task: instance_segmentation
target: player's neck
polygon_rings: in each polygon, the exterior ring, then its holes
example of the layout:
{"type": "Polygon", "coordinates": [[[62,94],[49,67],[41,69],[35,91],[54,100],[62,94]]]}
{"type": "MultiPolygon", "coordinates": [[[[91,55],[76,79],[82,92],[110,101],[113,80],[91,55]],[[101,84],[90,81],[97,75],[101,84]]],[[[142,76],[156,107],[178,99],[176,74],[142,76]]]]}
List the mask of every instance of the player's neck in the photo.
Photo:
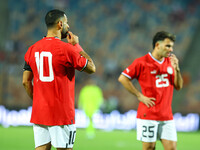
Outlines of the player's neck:
{"type": "Polygon", "coordinates": [[[59,30],[57,30],[49,29],[47,32],[47,36],[45,37],[59,37],[57,38],[61,39],[61,35],[59,30]]]}
{"type": "Polygon", "coordinates": [[[155,51],[157,50],[153,50],[152,55],[154,58],[161,62],[164,58],[163,56],[159,55],[160,54],[155,51]]]}

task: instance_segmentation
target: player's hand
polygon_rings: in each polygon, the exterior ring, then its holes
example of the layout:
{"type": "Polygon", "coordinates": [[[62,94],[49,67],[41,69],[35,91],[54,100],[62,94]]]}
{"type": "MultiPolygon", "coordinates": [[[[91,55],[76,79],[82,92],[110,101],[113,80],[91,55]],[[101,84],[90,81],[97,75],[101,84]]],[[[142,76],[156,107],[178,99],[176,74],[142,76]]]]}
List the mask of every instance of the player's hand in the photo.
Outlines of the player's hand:
{"type": "Polygon", "coordinates": [[[170,58],[171,64],[175,71],[176,70],[180,70],[179,67],[179,62],[177,58],[174,54],[171,54],[170,58]]]}
{"type": "Polygon", "coordinates": [[[142,94],[141,93],[139,97],[138,95],[138,100],[143,103],[149,108],[149,107],[153,107],[155,104],[155,102],[154,102],[156,99],[152,97],[147,97],[142,94]]]}
{"type": "Polygon", "coordinates": [[[70,44],[74,45],[76,44],[79,43],[79,39],[78,36],[74,35],[71,31],[68,31],[67,38],[68,43],[72,43],[70,44]]]}

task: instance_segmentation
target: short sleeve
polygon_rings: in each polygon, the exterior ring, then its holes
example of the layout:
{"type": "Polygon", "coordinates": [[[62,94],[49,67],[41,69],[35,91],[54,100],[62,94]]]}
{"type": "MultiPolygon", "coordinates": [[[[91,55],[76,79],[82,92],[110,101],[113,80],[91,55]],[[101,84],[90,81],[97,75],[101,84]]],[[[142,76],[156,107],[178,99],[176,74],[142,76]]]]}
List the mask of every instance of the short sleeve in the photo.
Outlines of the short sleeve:
{"type": "Polygon", "coordinates": [[[29,61],[30,57],[32,48],[34,46],[29,47],[29,48],[24,57],[24,59],[28,66],[29,64],[30,66],[29,61]]]}
{"type": "Polygon", "coordinates": [[[30,66],[30,64],[29,66],[25,60],[25,62],[23,70],[31,71],[32,73],[32,70],[30,66]]]}
{"type": "Polygon", "coordinates": [[[137,80],[140,74],[141,66],[141,65],[137,59],[135,60],[134,60],[132,64],[125,69],[122,73],[123,75],[132,80],[132,79],[137,78],[137,80]]]}
{"type": "Polygon", "coordinates": [[[75,44],[75,47],[78,52],[84,51],[83,50],[83,49],[79,44],[75,44]]]}
{"type": "Polygon", "coordinates": [[[80,51],[83,51],[79,48],[81,47],[77,48],[77,43],[74,47],[73,45],[68,43],[64,50],[64,53],[67,59],[67,62],[71,64],[74,68],[80,71],[83,71],[87,65],[88,61],[88,60],[79,54],[80,51]]]}

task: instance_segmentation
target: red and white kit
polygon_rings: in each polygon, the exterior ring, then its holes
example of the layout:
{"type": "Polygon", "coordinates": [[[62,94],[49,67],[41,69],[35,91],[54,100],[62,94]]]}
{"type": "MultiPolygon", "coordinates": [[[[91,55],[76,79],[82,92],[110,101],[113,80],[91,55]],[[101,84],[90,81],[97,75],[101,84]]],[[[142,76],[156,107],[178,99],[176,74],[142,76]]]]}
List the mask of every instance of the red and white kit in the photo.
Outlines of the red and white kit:
{"type": "Polygon", "coordinates": [[[75,78],[75,69],[82,71],[86,66],[88,60],[80,55],[79,53],[83,49],[77,44],[74,46],[71,44],[63,42],[58,38],[54,37],[45,37],[30,47],[25,55],[25,59],[26,63],[30,66],[33,73],[34,78],[33,83],[33,104],[32,111],[31,122],[35,124],[40,124],[49,126],[58,125],[63,125],[74,124],[75,122],[74,94],[75,78]]]}
{"type": "Polygon", "coordinates": [[[155,120],[160,121],[173,120],[173,117],[171,105],[172,101],[174,85],[174,70],[171,64],[170,59],[171,58],[165,58],[161,61],[156,60],[151,54],[152,53],[149,53],[144,56],[134,60],[132,64],[123,71],[122,74],[132,80],[132,79],[136,78],[139,82],[143,95],[147,96],[148,97],[153,97],[156,99],[155,104],[155,106],[149,108],[144,104],[140,101],[137,113],[137,118],[148,120],[155,120]]]}

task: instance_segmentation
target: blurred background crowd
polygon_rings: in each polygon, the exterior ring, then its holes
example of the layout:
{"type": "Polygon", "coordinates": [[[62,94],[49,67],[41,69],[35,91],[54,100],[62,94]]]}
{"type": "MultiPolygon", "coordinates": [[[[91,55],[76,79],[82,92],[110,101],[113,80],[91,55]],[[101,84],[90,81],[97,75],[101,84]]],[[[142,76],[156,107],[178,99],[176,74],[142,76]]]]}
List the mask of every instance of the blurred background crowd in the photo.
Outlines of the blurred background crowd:
{"type": "MultiPolygon", "coordinates": [[[[50,10],[55,8],[60,9],[66,12],[71,31],[79,37],[80,44],[83,48],[94,60],[97,69],[96,73],[92,75],[76,72],[76,94],[75,99],[77,108],[80,89],[87,84],[87,79],[92,78],[103,91],[104,99],[104,103],[101,110],[106,113],[116,109],[123,113],[131,109],[137,109],[138,104],[138,100],[124,89],[118,82],[118,78],[120,74],[134,59],[142,56],[152,50],[152,38],[157,31],[165,30],[175,34],[177,39],[175,43],[174,52],[179,59],[181,70],[184,80],[184,87],[182,91],[178,92],[174,91],[173,112],[180,112],[184,114],[191,112],[200,113],[200,64],[199,59],[200,53],[198,49],[200,46],[200,0],[184,0],[180,1],[168,0],[4,0],[0,2],[0,15],[1,19],[0,28],[0,105],[6,106],[6,108],[18,110],[22,108],[26,108],[32,104],[22,85],[22,78],[24,62],[24,56],[29,46],[42,38],[46,35],[46,27],[44,21],[45,14],[50,10]]],[[[139,89],[138,81],[133,81],[136,85],[139,89]]]]}

